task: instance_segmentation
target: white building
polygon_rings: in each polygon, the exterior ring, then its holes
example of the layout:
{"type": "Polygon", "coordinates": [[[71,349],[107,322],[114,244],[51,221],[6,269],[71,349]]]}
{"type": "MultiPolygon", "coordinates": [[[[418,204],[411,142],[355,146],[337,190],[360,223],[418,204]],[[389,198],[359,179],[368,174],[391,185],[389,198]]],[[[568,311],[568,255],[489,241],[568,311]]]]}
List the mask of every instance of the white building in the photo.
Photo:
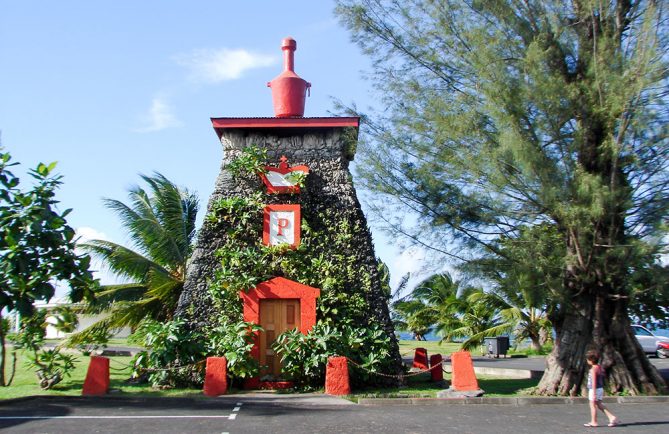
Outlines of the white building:
{"type": "MultiPolygon", "coordinates": [[[[78,325],[73,333],[63,333],[53,326],[58,322],[54,316],[47,315],[46,322],[47,322],[46,335],[46,339],[59,339],[64,338],[74,333],[79,332],[85,329],[96,322],[105,318],[108,314],[98,314],[94,315],[84,314],[78,314],[78,325]]],[[[59,307],[71,307],[75,305],[66,297],[52,298],[48,303],[42,302],[37,302],[33,305],[38,309],[47,309],[47,312],[59,307]]],[[[115,332],[112,337],[117,338],[123,338],[128,337],[131,333],[131,329],[127,326],[115,332]]],[[[19,321],[15,321],[15,326],[18,331],[19,321]]]]}

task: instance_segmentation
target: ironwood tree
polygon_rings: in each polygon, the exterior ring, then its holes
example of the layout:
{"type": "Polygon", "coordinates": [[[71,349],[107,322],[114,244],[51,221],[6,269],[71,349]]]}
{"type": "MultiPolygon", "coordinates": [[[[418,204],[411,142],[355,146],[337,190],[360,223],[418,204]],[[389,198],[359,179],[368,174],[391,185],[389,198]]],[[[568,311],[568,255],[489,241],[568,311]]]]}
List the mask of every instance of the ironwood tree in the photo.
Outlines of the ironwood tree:
{"type": "Polygon", "coordinates": [[[521,229],[545,223],[554,227],[565,250],[559,265],[563,273],[550,317],[557,339],[537,391],[542,394],[576,394],[583,389],[587,370],[584,356],[587,349],[599,349],[611,389],[635,394],[656,393],[667,386],[644,355],[630,328],[629,307],[639,294],[638,272],[657,262],[668,216],[669,194],[667,120],[667,3],[655,1],[625,1],[407,0],[403,1],[341,0],[336,10],[343,24],[350,29],[352,37],[373,60],[371,78],[383,97],[384,112],[366,117],[358,178],[380,199],[378,216],[394,231],[463,262],[491,253],[503,255],[495,246],[499,238],[517,239],[521,229]],[[389,211],[391,201],[397,206],[396,214],[389,211]]]}

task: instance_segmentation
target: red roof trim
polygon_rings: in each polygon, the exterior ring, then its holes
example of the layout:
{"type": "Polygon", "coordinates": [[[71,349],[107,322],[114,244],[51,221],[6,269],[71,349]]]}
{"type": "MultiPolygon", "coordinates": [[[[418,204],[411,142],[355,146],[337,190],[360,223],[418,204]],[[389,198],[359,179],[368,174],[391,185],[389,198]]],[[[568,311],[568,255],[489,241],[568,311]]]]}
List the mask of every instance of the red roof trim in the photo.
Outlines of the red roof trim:
{"type": "Polygon", "coordinates": [[[301,128],[338,127],[359,127],[359,117],[315,117],[313,118],[211,118],[214,129],[256,128],[301,128]]]}

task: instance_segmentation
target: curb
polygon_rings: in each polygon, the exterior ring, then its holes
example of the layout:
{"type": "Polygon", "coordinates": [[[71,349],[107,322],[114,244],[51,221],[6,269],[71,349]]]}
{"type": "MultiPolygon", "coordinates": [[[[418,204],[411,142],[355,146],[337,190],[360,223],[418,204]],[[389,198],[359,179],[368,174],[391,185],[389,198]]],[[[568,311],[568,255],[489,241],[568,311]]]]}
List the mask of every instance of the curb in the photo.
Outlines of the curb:
{"type": "MultiPolygon", "coordinates": [[[[83,395],[33,395],[14,398],[0,399],[0,407],[8,405],[17,404],[24,402],[36,400],[57,401],[84,402],[88,403],[93,401],[110,402],[108,401],[135,402],[145,402],[155,400],[162,400],[166,402],[173,402],[190,400],[195,401],[206,401],[214,399],[203,395],[185,397],[163,397],[141,396],[121,396],[110,393],[111,394],[82,396],[83,395]]],[[[222,395],[223,398],[229,395],[222,395]]]]}
{"type": "MultiPolygon", "coordinates": [[[[474,398],[358,398],[358,405],[367,406],[394,406],[407,405],[430,406],[455,405],[498,405],[514,406],[518,407],[540,405],[584,405],[589,401],[584,397],[571,398],[567,397],[477,397],[474,398]]],[[[0,400],[0,407],[35,400],[64,400],[72,402],[90,402],[96,400],[102,402],[120,401],[133,402],[161,401],[166,402],[192,401],[213,402],[218,398],[239,400],[243,399],[259,401],[263,399],[251,394],[231,394],[213,398],[204,396],[182,397],[137,397],[106,395],[102,396],[74,396],[36,395],[0,400]]],[[[660,396],[613,396],[605,397],[603,402],[609,404],[633,404],[656,403],[669,403],[669,394],[660,396]]],[[[274,401],[281,401],[285,404],[290,404],[293,397],[287,395],[279,399],[272,397],[274,401]]],[[[341,399],[345,397],[330,397],[341,399]]],[[[318,396],[331,396],[318,394],[318,396]]]]}
{"type": "Polygon", "coordinates": [[[219,401],[243,401],[251,403],[261,402],[285,405],[336,406],[351,406],[356,404],[342,396],[334,396],[321,393],[287,394],[240,393],[242,394],[227,394],[216,396],[208,396],[201,394],[191,396],[177,397],[133,396],[108,394],[104,395],[90,395],[86,396],[76,395],[35,395],[4,399],[0,399],[0,408],[33,401],[46,401],[65,402],[69,404],[86,403],[115,403],[119,404],[130,403],[149,403],[158,405],[162,403],[170,405],[177,403],[197,403],[204,404],[209,403],[213,404],[219,401]]]}
{"type": "MultiPolygon", "coordinates": [[[[477,398],[362,398],[358,400],[358,405],[373,406],[414,405],[428,406],[451,405],[505,405],[521,407],[523,406],[544,405],[582,405],[588,402],[587,398],[583,397],[572,398],[568,397],[516,397],[512,398],[498,397],[479,397],[477,398]]],[[[605,397],[603,401],[609,404],[615,403],[620,404],[660,403],[669,402],[669,396],[621,396],[605,397]]]]}

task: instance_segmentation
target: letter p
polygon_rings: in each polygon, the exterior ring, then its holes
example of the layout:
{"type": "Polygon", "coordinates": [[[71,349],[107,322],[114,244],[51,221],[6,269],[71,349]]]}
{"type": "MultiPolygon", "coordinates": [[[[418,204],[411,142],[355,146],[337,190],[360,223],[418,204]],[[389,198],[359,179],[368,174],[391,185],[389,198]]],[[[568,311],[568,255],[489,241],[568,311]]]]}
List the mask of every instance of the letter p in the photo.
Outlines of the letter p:
{"type": "Polygon", "coordinates": [[[283,230],[287,228],[289,226],[290,222],[288,219],[284,218],[278,218],[277,221],[278,230],[277,235],[279,236],[283,236],[283,230]]]}

